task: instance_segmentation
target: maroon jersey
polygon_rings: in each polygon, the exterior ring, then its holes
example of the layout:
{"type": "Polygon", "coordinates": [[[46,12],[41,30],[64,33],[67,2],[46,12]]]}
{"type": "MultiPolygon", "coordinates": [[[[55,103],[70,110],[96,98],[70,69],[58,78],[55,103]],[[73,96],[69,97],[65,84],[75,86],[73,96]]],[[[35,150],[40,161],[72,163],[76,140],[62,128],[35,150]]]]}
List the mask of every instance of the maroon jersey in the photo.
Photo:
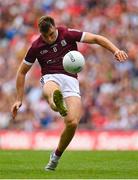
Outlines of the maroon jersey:
{"type": "Polygon", "coordinates": [[[77,77],[77,74],[72,74],[65,71],[62,63],[64,55],[68,52],[72,50],[77,50],[77,43],[75,42],[79,41],[78,42],[82,40],[82,36],[83,32],[77,31],[79,30],[69,29],[65,27],[58,27],[58,35],[56,41],[51,45],[47,44],[42,38],[40,35],[32,44],[27,53],[25,57],[24,63],[29,64],[27,65],[32,65],[35,61],[37,59],[41,67],[41,71],[42,75],[48,74],[52,74],[57,73],[66,74],[70,76],[77,77]]]}

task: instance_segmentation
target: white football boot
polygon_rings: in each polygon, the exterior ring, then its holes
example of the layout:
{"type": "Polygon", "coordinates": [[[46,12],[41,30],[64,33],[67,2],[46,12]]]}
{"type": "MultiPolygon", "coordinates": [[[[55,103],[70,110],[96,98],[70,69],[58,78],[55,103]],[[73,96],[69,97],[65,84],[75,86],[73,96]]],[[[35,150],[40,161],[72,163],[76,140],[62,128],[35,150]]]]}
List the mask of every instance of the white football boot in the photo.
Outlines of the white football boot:
{"type": "Polygon", "coordinates": [[[50,159],[47,165],[45,166],[45,170],[48,171],[54,171],[56,168],[58,164],[58,159],[59,161],[60,157],[56,156],[54,152],[53,151],[50,155],[50,159]]]}

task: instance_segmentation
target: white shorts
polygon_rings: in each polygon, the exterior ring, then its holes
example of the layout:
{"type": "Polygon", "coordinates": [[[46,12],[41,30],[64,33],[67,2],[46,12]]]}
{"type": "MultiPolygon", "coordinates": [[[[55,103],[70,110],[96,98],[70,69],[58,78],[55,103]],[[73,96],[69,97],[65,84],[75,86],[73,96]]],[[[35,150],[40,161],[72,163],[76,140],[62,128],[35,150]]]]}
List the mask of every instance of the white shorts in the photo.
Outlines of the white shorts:
{"type": "Polygon", "coordinates": [[[80,97],[79,81],[75,78],[64,74],[47,74],[43,76],[42,77],[40,80],[40,81],[42,85],[42,86],[49,81],[53,81],[59,85],[62,92],[64,98],[71,96],[75,96],[80,97]]]}

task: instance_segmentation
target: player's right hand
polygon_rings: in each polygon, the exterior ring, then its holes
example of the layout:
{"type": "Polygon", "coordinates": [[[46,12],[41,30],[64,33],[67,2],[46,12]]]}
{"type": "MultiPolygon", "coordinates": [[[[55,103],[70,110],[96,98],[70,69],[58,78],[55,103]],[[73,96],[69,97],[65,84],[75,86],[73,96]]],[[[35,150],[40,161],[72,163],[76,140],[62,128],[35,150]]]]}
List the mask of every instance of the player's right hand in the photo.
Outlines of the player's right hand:
{"type": "Polygon", "coordinates": [[[22,102],[20,101],[16,101],[13,105],[11,109],[12,117],[14,120],[16,116],[18,111],[22,104],[22,102]]]}

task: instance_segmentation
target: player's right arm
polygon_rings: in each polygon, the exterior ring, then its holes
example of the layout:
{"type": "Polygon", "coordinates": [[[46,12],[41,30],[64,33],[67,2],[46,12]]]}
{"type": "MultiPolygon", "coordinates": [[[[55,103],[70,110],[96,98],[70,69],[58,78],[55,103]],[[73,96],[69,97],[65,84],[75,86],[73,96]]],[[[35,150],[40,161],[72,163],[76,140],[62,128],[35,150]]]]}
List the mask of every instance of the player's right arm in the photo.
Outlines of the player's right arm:
{"type": "Polygon", "coordinates": [[[28,71],[30,70],[31,66],[32,65],[28,65],[23,62],[22,62],[17,72],[16,83],[16,91],[17,95],[16,100],[11,109],[13,119],[15,119],[15,118],[17,114],[18,109],[21,107],[23,98],[24,91],[25,77],[28,71]]]}

